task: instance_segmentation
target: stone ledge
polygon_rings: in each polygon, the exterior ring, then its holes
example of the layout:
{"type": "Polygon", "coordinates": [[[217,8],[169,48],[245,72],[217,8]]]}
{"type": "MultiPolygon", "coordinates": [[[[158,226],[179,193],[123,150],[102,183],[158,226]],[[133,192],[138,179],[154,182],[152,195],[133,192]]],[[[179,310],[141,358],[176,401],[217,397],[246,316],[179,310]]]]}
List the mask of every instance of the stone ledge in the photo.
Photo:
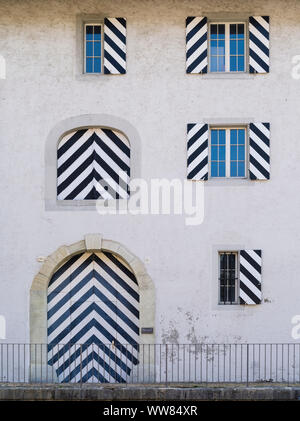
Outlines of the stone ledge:
{"type": "Polygon", "coordinates": [[[57,400],[73,401],[86,400],[100,401],[109,400],[127,400],[156,401],[166,400],[201,401],[220,401],[233,400],[237,401],[242,400],[252,401],[265,400],[300,400],[300,385],[275,385],[269,386],[262,385],[256,386],[234,385],[214,385],[210,386],[196,385],[132,385],[91,385],[48,385],[0,384],[0,400],[27,400],[31,401],[36,400],[50,401],[57,400]]]}

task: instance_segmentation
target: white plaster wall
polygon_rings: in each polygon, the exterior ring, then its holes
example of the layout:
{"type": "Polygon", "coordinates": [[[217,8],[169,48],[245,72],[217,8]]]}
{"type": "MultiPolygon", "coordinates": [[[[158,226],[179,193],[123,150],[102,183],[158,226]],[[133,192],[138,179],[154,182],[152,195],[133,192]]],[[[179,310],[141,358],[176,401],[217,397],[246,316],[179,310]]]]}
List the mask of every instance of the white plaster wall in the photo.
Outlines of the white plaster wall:
{"type": "Polygon", "coordinates": [[[291,77],[292,57],[300,53],[300,2],[295,0],[249,1],[144,0],[28,1],[0,0],[0,54],[5,57],[7,78],[0,81],[0,119],[1,159],[0,174],[1,204],[0,314],[6,317],[6,342],[29,341],[29,288],[41,265],[35,258],[50,254],[60,246],[81,240],[86,233],[100,232],[105,237],[122,243],[147,263],[147,269],[156,286],[157,298],[156,321],[156,342],[237,341],[262,342],[291,341],[291,316],[300,313],[300,289],[299,274],[300,228],[299,165],[300,153],[299,96],[300,82],[291,77]],[[53,127],[63,119],[89,113],[106,113],[125,119],[140,132],[142,154],[141,173],[145,179],[162,177],[184,179],[186,175],[186,123],[212,118],[252,119],[271,122],[271,181],[258,183],[220,186],[205,184],[205,219],[203,225],[186,227],[184,216],[100,216],[94,211],[44,211],[44,156],[46,139],[53,127]],[[269,75],[237,79],[210,79],[185,74],[185,18],[215,12],[240,12],[252,15],[270,15],[271,29],[271,71],[269,75]],[[76,75],[76,15],[85,13],[127,17],[128,73],[123,76],[78,79],[76,75]],[[213,256],[218,245],[232,245],[263,249],[263,297],[268,300],[259,306],[250,307],[236,306],[228,308],[216,305],[214,291],[217,281],[214,277],[213,256]]]}

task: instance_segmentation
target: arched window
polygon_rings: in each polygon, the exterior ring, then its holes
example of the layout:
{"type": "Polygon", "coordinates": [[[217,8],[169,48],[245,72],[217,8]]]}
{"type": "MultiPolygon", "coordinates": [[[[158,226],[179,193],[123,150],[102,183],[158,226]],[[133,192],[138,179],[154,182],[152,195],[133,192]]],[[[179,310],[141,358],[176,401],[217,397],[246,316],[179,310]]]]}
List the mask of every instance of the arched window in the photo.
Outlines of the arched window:
{"type": "Polygon", "coordinates": [[[114,129],[102,127],[91,127],[77,129],[67,133],[61,139],[58,145],[57,156],[57,200],[85,200],[108,199],[125,199],[129,197],[130,165],[130,145],[126,136],[121,132],[114,129]]]}

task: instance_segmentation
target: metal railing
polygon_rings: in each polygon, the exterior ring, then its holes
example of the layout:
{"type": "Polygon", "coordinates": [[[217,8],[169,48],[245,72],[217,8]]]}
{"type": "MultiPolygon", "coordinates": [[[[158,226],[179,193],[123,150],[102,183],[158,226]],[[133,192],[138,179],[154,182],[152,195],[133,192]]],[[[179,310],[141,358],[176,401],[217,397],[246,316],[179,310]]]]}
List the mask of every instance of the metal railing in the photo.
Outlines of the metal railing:
{"type": "Polygon", "coordinates": [[[39,344],[1,343],[0,348],[0,382],[5,383],[101,383],[145,384],[154,383],[261,383],[300,383],[300,343],[278,343],[268,344],[264,343],[214,344],[142,344],[138,345],[114,343],[110,344],[39,344]]]}

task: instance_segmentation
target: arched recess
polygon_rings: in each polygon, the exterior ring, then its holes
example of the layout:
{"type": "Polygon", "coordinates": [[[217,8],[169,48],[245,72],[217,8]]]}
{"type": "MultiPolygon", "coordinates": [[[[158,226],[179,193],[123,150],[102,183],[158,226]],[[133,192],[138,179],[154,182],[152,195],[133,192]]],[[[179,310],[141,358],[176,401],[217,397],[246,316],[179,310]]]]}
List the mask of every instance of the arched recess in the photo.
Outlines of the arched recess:
{"type": "MultiPolygon", "coordinates": [[[[103,251],[111,253],[118,256],[126,262],[131,269],[137,281],[139,289],[139,310],[140,344],[155,344],[155,291],[153,282],[147,273],[144,265],[139,259],[120,243],[110,240],[103,239],[100,234],[87,234],[83,240],[68,246],[62,246],[46,259],[39,272],[34,279],[30,291],[30,344],[47,344],[48,339],[47,330],[47,299],[48,285],[55,271],[71,258],[77,254],[88,252],[99,252],[103,251]]],[[[48,378],[47,355],[47,348],[45,345],[44,352],[31,352],[30,366],[31,380],[42,380],[48,378]]],[[[152,373],[154,353],[149,351],[149,355],[143,355],[149,362],[149,373],[152,373]]]]}
{"type": "Polygon", "coordinates": [[[63,137],[74,130],[82,130],[99,127],[111,130],[116,130],[125,135],[130,145],[130,179],[141,178],[141,145],[139,133],[132,124],[126,120],[120,117],[108,114],[86,114],[72,117],[61,121],[53,127],[48,136],[45,145],[45,210],[51,210],[76,209],[76,207],[81,206],[92,209],[96,208],[96,200],[57,200],[57,151],[59,143],[63,137]]]}

